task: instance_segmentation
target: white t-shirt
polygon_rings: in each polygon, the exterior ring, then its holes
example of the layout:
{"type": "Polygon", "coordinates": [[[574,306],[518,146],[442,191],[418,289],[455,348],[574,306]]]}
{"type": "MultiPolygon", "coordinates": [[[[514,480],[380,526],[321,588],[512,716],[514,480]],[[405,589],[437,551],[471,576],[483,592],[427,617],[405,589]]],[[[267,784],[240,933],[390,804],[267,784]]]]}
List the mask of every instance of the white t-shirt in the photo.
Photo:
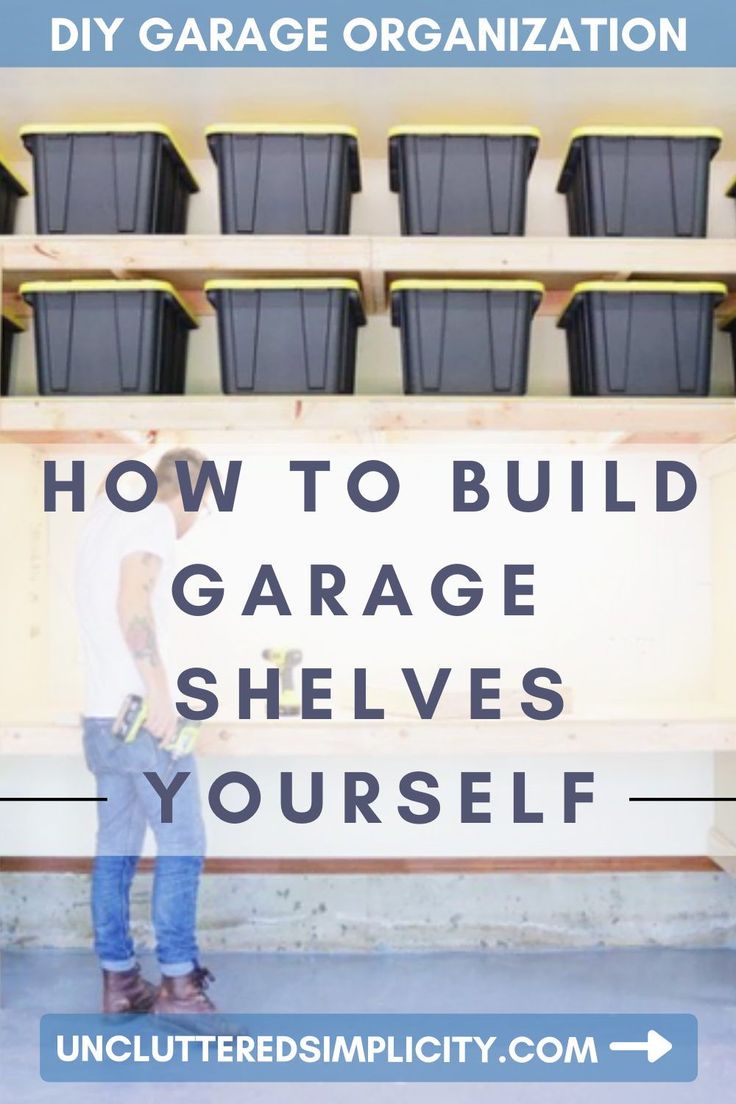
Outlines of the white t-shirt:
{"type": "Polygon", "coordinates": [[[163,562],[151,600],[157,639],[161,648],[166,612],[172,600],[170,590],[173,571],[176,531],[173,515],[166,505],[157,502],[137,513],[127,513],[114,508],[105,495],[100,495],[89,510],[78,548],[76,568],[76,597],[86,686],[84,714],[89,717],[116,717],[126,696],[131,693],[143,694],[143,682],[123,636],[117,612],[121,563],[125,557],[136,552],[153,554],[163,562]]]}

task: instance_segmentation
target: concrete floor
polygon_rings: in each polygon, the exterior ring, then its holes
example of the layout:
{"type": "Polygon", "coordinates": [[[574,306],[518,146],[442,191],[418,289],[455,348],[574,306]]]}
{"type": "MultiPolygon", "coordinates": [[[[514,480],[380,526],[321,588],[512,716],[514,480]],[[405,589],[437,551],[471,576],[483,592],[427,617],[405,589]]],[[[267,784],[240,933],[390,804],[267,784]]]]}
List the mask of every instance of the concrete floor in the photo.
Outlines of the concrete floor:
{"type": "Polygon", "coordinates": [[[92,956],[83,952],[8,951],[2,956],[3,1008],[0,1018],[0,1061],[5,1099],[22,1104],[84,1104],[104,1098],[107,1104],[130,1101],[134,1093],[137,1104],[338,1104],[480,1104],[490,1099],[505,1104],[693,1104],[732,1099],[736,1077],[736,952],[720,950],[655,950],[544,953],[463,953],[380,955],[211,954],[205,962],[218,977],[212,993],[223,1011],[318,1011],[561,1012],[689,1012],[698,1016],[700,1031],[700,1076],[694,1084],[637,1086],[617,1085],[506,1086],[460,1085],[318,1085],[301,1087],[272,1085],[63,1086],[42,1083],[37,1074],[37,1024],[41,1011],[96,1011],[98,1006],[98,973],[92,956]]]}

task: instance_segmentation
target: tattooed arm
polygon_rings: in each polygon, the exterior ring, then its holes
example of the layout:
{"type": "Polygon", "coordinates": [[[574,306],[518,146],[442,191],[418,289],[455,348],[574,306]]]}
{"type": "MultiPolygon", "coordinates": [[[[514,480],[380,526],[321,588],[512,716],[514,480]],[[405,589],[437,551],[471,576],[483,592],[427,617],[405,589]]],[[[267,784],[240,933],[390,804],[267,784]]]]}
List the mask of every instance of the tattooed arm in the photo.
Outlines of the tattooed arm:
{"type": "Polygon", "coordinates": [[[157,738],[163,741],[173,739],[176,733],[177,715],[173,705],[167,677],[159,652],[152,602],[152,597],[161,569],[161,558],[150,553],[137,552],[126,556],[121,564],[117,609],[120,623],[127,646],[144,682],[148,709],[146,727],[157,738]]]}

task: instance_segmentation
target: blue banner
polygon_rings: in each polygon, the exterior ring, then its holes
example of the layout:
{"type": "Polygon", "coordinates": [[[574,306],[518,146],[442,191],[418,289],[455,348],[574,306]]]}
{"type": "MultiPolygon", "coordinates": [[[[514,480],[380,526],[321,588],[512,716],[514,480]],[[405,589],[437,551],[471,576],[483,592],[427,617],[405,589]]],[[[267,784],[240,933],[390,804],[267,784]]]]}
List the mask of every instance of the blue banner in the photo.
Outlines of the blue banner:
{"type": "Polygon", "coordinates": [[[369,5],[330,0],[316,4],[293,0],[283,7],[257,0],[247,6],[238,0],[210,0],[184,4],[176,0],[127,0],[123,3],[106,0],[37,0],[33,5],[5,5],[0,21],[0,66],[112,66],[317,67],[321,66],[480,67],[632,67],[733,66],[736,55],[736,5],[730,0],[682,0],[678,2],[571,0],[565,3],[471,0],[459,4],[428,0],[375,0],[369,5]]]}
{"type": "Polygon", "coordinates": [[[446,1014],[253,1014],[196,1016],[56,1015],[46,1015],[41,1020],[40,1065],[43,1080],[57,1082],[579,1082],[687,1082],[697,1078],[697,1021],[692,1015],[446,1014]]]}

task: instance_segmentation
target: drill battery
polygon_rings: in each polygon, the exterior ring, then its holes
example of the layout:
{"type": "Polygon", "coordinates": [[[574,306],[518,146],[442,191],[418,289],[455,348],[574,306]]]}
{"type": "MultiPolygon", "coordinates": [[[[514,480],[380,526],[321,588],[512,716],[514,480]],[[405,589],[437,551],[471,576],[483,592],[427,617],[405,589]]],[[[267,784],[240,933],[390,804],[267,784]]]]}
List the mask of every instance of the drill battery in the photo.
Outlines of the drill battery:
{"type": "MultiPolygon", "coordinates": [[[[148,711],[146,702],[140,695],[129,694],[125,699],[115,720],[112,731],[114,736],[124,743],[133,743],[145,726],[148,711]]],[[[176,760],[192,752],[198,738],[200,726],[198,722],[180,718],[177,725],[176,737],[162,745],[176,760]]]]}

